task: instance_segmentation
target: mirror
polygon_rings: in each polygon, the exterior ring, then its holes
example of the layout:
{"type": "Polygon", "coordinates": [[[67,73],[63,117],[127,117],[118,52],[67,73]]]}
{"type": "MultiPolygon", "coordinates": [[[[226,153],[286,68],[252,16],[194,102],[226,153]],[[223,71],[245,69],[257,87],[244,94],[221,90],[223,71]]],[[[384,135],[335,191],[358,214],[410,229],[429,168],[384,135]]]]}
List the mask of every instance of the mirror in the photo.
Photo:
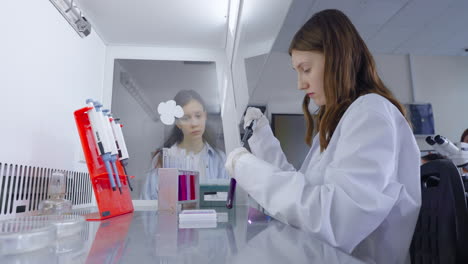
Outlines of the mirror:
{"type": "MultiPolygon", "coordinates": [[[[154,158],[158,150],[164,146],[169,137],[173,136],[175,126],[179,126],[182,131],[181,138],[184,140],[190,138],[205,138],[209,135],[209,145],[218,152],[221,158],[216,166],[220,165],[224,168],[224,149],[223,128],[220,115],[220,100],[215,62],[187,61],[168,61],[148,60],[116,59],[114,65],[114,76],[112,96],[112,108],[113,116],[120,118],[123,125],[123,131],[130,157],[127,169],[129,174],[135,176],[133,180],[134,191],[132,193],[132,199],[140,199],[144,192],[145,180],[152,168],[158,165],[158,160],[154,158]],[[158,104],[174,99],[177,94],[184,95],[178,102],[184,111],[184,115],[176,119],[175,125],[164,125],[158,112],[158,104]],[[199,104],[190,104],[195,98],[192,93],[198,94],[203,102],[199,104]],[[192,90],[188,97],[184,91],[192,90]],[[193,109],[185,108],[189,104],[193,109]],[[202,115],[205,109],[206,115],[202,115]]],[[[204,175],[210,179],[210,168],[206,168],[204,175]]],[[[172,142],[171,146],[180,144],[172,142]]],[[[200,152],[210,150],[203,148],[200,152]]],[[[202,184],[202,174],[199,180],[202,184]]],[[[210,162],[207,166],[213,166],[210,162]]]]}

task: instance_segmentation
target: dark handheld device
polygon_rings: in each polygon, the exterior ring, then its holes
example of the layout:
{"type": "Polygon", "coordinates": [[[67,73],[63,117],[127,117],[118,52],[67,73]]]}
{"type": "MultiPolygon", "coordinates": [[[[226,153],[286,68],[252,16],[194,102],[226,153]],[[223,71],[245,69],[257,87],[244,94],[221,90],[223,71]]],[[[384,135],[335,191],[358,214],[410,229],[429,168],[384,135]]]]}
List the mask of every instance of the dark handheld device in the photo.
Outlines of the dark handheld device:
{"type": "MultiPolygon", "coordinates": [[[[226,207],[230,210],[233,206],[234,197],[235,193],[236,185],[236,180],[233,178],[231,178],[229,190],[228,191],[228,195],[226,203],[226,207]]],[[[242,138],[241,142],[241,146],[244,146],[247,142],[247,141],[250,137],[252,135],[253,131],[252,126],[253,128],[254,121],[252,121],[249,126],[248,125],[245,129],[245,132],[242,138]]]]}

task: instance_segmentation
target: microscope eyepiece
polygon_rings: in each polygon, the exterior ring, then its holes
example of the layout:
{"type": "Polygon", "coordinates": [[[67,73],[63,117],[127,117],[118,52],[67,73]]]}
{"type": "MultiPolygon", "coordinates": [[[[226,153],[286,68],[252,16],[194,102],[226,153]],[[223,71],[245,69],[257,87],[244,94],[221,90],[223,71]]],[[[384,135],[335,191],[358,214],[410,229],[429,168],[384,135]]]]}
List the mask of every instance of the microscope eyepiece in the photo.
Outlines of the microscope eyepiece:
{"type": "Polygon", "coordinates": [[[434,137],[435,142],[440,145],[445,143],[446,141],[447,140],[443,137],[439,135],[438,135],[434,137]]]}
{"type": "Polygon", "coordinates": [[[431,136],[427,136],[429,137],[425,137],[427,138],[425,139],[428,144],[432,146],[432,145],[436,144],[436,143],[432,137],[431,136]]]}

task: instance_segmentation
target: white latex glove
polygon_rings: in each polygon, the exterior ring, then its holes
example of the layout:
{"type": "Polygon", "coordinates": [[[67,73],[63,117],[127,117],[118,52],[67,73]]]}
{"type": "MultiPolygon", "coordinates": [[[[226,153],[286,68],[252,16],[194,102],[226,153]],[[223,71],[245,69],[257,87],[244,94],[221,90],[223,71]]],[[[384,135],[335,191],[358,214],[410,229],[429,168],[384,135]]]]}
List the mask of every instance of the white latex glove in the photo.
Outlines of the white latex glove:
{"type": "Polygon", "coordinates": [[[235,173],[235,165],[237,161],[242,155],[250,153],[246,148],[242,147],[238,147],[229,153],[226,160],[225,167],[227,171],[232,178],[235,178],[234,171],[235,173]]]}
{"type": "Polygon", "coordinates": [[[246,112],[245,116],[244,117],[244,129],[249,125],[250,125],[252,121],[256,121],[253,127],[254,131],[264,126],[269,124],[268,120],[258,108],[253,107],[249,107],[246,112]]]}

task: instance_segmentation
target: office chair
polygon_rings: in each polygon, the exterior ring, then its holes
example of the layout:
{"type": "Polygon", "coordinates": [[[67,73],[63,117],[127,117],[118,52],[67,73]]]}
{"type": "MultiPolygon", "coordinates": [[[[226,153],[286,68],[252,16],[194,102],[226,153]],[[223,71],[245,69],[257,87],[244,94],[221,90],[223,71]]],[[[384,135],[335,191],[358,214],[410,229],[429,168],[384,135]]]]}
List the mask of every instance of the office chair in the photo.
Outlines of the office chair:
{"type": "Polygon", "coordinates": [[[454,164],[449,160],[444,159],[431,161],[421,166],[421,185],[422,203],[410,250],[411,256],[411,262],[414,264],[422,264],[429,263],[434,264],[441,263],[468,263],[468,213],[464,186],[458,171],[454,164]]]}

